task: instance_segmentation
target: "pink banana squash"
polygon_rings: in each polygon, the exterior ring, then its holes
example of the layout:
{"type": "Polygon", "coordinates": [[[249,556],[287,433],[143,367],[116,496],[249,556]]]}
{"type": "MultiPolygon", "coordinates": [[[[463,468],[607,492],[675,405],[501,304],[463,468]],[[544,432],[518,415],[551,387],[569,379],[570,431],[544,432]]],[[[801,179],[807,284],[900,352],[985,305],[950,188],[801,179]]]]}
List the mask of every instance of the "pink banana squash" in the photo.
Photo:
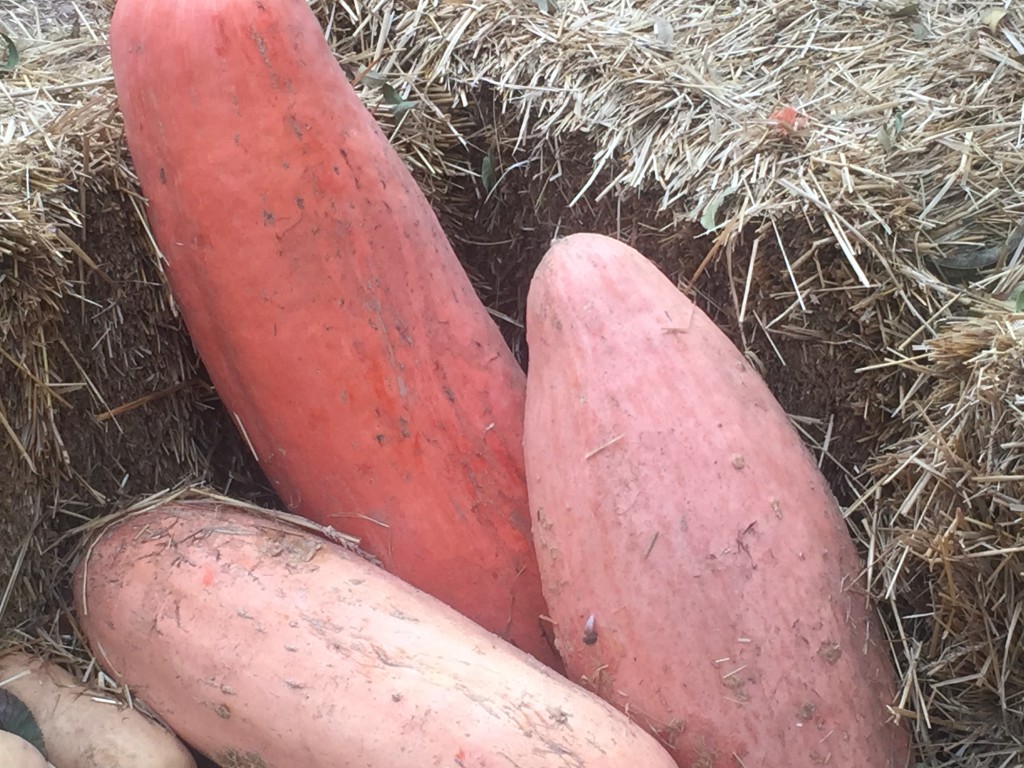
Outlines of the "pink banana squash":
{"type": "Polygon", "coordinates": [[[861,562],[834,497],[805,446],[765,384],[727,337],[646,258],[616,239],[580,233],[555,242],[543,259],[530,286],[527,308],[528,375],[525,429],[525,453],[534,535],[545,593],[555,624],[556,643],[571,679],[593,689],[661,739],[682,768],[773,768],[820,765],[871,768],[903,768],[909,760],[908,735],[887,708],[895,699],[893,668],[879,622],[863,591],[861,562]]]}

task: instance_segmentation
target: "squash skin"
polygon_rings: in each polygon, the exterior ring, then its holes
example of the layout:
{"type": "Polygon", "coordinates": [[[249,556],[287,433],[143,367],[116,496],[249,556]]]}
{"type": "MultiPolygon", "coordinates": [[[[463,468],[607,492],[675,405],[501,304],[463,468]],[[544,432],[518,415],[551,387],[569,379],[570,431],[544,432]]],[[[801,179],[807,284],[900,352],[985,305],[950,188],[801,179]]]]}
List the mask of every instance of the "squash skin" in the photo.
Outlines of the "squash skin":
{"type": "Polygon", "coordinates": [[[829,487],[771,392],[727,337],[648,260],[627,245],[600,235],[576,233],[553,244],[537,269],[527,299],[528,382],[524,444],[536,547],[559,650],[570,678],[590,687],[663,739],[680,766],[710,768],[828,765],[901,768],[910,762],[906,727],[891,722],[886,708],[894,699],[894,674],[873,609],[867,608],[861,582],[863,567],[829,487]]]}
{"type": "Polygon", "coordinates": [[[213,383],[276,491],[291,511],[355,536],[393,572],[554,667],[560,666],[540,619],[546,613],[530,533],[522,450],[525,376],[476,294],[427,201],[335,60],[305,0],[118,0],[109,32],[113,71],[127,139],[174,298],[213,383]]]}
{"type": "Polygon", "coordinates": [[[197,501],[165,504],[114,523],[95,540],[75,572],[74,595],[79,621],[100,664],[195,747],[222,765],[258,765],[264,768],[422,768],[426,766],[561,768],[568,765],[609,768],[631,765],[670,768],[675,764],[657,741],[611,706],[443,604],[367,561],[358,553],[269,516],[220,503],[197,501]]]}
{"type": "Polygon", "coordinates": [[[0,768],[47,768],[48,764],[42,754],[31,744],[15,734],[0,730],[0,768]]]}
{"type": "Polygon", "coordinates": [[[31,711],[42,733],[48,759],[58,768],[196,768],[195,762],[188,750],[174,735],[139,712],[110,702],[104,694],[81,684],[69,673],[54,663],[22,652],[0,654],[0,686],[17,696],[31,711]]]}

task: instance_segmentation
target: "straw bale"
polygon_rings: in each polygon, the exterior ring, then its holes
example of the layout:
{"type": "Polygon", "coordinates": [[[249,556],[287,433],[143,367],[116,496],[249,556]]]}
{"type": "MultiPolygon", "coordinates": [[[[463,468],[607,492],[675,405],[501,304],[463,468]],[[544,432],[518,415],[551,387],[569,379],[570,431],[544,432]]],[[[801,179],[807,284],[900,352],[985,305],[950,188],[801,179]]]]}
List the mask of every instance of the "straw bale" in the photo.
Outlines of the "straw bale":
{"type": "Polygon", "coordinates": [[[898,437],[883,448],[866,469],[876,480],[863,497],[874,501],[872,519],[880,549],[875,568],[875,592],[888,602],[899,619],[895,640],[915,669],[905,669],[904,707],[916,713],[919,737],[926,742],[930,725],[947,729],[952,738],[946,749],[987,742],[987,751],[1012,757],[1024,750],[1024,663],[1021,652],[1024,573],[1024,317],[1007,306],[992,306],[943,320],[935,335],[895,362],[914,371],[913,399],[907,398],[894,414],[899,422],[898,437]]]}
{"type": "MultiPolygon", "coordinates": [[[[522,318],[528,278],[552,236],[583,228],[615,235],[639,247],[706,309],[760,369],[808,442],[848,512],[902,679],[897,711],[912,724],[922,765],[990,767],[1020,765],[1024,660],[1019,656],[1021,553],[1021,316],[1014,311],[1022,275],[1024,35],[1017,11],[999,14],[983,3],[651,0],[311,0],[339,60],[423,187],[485,302],[524,365],[522,318]]],[[[0,473],[0,535],[10,544],[0,555],[0,624],[14,640],[47,643],[68,664],[82,658],[62,591],[78,535],[105,515],[197,483],[264,506],[276,504],[214,395],[166,290],[122,139],[104,43],[109,4],[93,0],[15,0],[0,11],[0,26],[19,41],[24,64],[0,80],[0,473]]]]}
{"type": "Polygon", "coordinates": [[[1016,184],[1021,166],[1019,29],[1012,13],[990,31],[982,4],[894,3],[825,5],[809,0],[780,3],[567,2],[547,13],[547,2],[403,2],[328,3],[322,11],[336,25],[339,55],[354,66],[373,64],[373,73],[416,101],[437,125],[416,122],[412,134],[426,145],[458,130],[438,117],[449,103],[481,108],[492,97],[499,127],[490,140],[507,148],[506,169],[535,176],[549,193],[536,196],[534,205],[564,204],[557,193],[571,192],[570,202],[654,190],[679,221],[707,216],[717,231],[735,238],[748,222],[783,224],[802,219],[807,230],[837,245],[860,284],[869,285],[866,262],[900,255],[917,265],[922,258],[955,259],[979,246],[998,248],[1024,214],[1016,184]],[[559,164],[578,152],[588,153],[584,177],[559,178],[559,164]],[[791,130],[771,118],[786,105],[800,114],[791,130]],[[441,87],[451,95],[435,106],[427,93],[441,87]]]}

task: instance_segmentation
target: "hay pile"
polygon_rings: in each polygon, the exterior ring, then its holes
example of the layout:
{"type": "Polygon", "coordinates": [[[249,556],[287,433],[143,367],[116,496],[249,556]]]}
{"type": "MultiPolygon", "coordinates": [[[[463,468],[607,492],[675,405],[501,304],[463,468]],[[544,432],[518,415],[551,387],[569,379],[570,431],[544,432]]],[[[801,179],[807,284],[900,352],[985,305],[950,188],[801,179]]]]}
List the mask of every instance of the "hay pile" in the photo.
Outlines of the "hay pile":
{"type": "MultiPolygon", "coordinates": [[[[1020,654],[1024,597],[1024,536],[1021,522],[1024,511],[1024,427],[1024,316],[1003,308],[950,318],[903,363],[918,372],[898,408],[899,427],[867,468],[877,481],[864,496],[880,551],[876,568],[875,593],[889,604],[904,669],[904,698],[927,724],[950,739],[971,747],[965,753],[1003,759],[993,765],[1019,765],[1024,739],[1024,718],[1020,717],[1024,687],[1024,655],[1020,654]]],[[[922,740],[929,737],[925,728],[919,727],[922,740]]]]}
{"type": "MultiPolygon", "coordinates": [[[[979,3],[680,2],[652,2],[312,0],[339,58],[427,192],[482,296],[524,363],[521,322],[526,282],[551,236],[583,228],[619,236],[647,253],[720,323],[761,370],[819,457],[862,548],[903,684],[895,707],[913,726],[921,761],[930,766],[1011,766],[1024,750],[1024,660],[1016,650],[1022,631],[1024,469],[1024,316],[1015,311],[1022,271],[1024,28],[1017,14],[979,3]]],[[[147,494],[196,481],[259,504],[274,502],[208,385],[161,281],[119,131],[103,38],[109,8],[93,0],[37,5],[25,0],[0,14],[0,27],[17,40],[23,62],[1,79],[0,167],[0,477],[10,478],[0,497],[0,532],[10,544],[0,556],[0,624],[14,637],[70,642],[61,614],[64,566],[75,526],[147,494]]]]}

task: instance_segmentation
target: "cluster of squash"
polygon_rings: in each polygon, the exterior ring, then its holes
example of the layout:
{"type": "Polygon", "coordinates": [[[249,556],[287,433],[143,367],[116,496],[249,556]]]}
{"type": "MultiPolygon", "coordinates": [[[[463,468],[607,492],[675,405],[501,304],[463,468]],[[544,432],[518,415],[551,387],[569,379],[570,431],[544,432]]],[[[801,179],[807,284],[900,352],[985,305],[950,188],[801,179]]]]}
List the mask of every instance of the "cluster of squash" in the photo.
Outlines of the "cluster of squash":
{"type": "Polygon", "coordinates": [[[128,516],[100,534],[77,571],[75,596],[82,627],[100,664],[157,712],[183,740],[224,766],[521,766],[670,766],[710,768],[814,765],[901,768],[910,760],[906,728],[892,717],[893,669],[861,582],[862,565],[823,476],[763,381],[719,329],[641,254],[612,238],[581,232],[554,242],[533,277],[526,306],[530,372],[524,375],[469,282],[425,197],[344,76],[305,0],[118,0],[110,36],[115,82],[128,141],[173,295],[221,398],[285,505],[298,516],[355,537],[376,560],[273,515],[219,501],[178,502],[128,516]]]}

